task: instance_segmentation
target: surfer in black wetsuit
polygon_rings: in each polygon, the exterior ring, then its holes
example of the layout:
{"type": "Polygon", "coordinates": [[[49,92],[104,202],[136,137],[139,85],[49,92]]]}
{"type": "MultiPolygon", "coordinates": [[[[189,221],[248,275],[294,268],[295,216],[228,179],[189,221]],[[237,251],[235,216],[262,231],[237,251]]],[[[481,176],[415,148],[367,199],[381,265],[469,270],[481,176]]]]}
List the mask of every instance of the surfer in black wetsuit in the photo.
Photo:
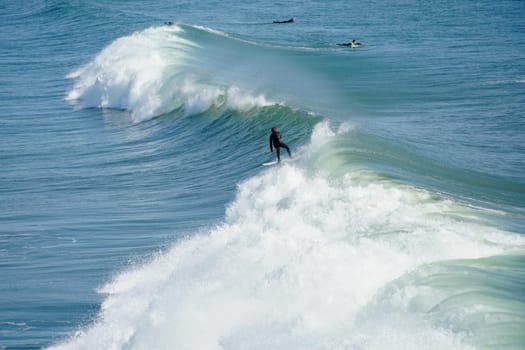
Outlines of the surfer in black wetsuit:
{"type": "Polygon", "coordinates": [[[292,156],[289,148],[286,144],[281,141],[281,133],[274,127],[272,127],[271,132],[271,134],[269,138],[270,149],[273,155],[273,150],[274,146],[277,152],[277,157],[279,163],[280,161],[280,149],[281,147],[286,149],[288,153],[290,158],[292,158],[292,156]]]}
{"type": "Polygon", "coordinates": [[[291,18],[285,21],[273,21],[273,23],[295,23],[295,19],[296,18],[292,17],[291,18]]]}
{"type": "Polygon", "coordinates": [[[361,45],[361,43],[356,41],[357,40],[353,39],[352,42],[347,43],[337,44],[339,46],[347,46],[356,47],[361,45]]]}

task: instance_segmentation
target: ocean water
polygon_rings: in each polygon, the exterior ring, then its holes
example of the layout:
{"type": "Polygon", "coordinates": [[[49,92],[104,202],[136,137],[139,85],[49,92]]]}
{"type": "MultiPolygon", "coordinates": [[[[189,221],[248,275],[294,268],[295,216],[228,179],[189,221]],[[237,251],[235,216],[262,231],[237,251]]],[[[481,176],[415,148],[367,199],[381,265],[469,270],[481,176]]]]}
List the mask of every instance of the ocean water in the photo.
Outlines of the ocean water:
{"type": "Polygon", "coordinates": [[[247,3],[239,1],[31,0],[20,2],[0,0],[0,349],[353,349],[525,349],[525,1],[341,1],[274,1],[247,3]],[[296,160],[271,167],[261,166],[274,158],[268,148],[269,129],[279,127],[296,160]],[[363,44],[359,49],[335,45],[356,38],[363,44]],[[295,16],[296,24],[272,24],[295,16]]]}

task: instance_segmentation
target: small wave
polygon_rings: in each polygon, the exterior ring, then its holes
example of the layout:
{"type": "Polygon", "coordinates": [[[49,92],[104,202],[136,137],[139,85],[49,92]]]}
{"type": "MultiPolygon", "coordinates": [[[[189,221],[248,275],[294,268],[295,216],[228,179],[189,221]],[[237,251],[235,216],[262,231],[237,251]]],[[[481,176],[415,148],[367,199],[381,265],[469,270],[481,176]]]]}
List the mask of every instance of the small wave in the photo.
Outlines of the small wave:
{"type": "Polygon", "coordinates": [[[525,84],[525,79],[509,79],[505,80],[497,80],[487,81],[481,84],[486,85],[502,85],[521,84],[525,84]]]}

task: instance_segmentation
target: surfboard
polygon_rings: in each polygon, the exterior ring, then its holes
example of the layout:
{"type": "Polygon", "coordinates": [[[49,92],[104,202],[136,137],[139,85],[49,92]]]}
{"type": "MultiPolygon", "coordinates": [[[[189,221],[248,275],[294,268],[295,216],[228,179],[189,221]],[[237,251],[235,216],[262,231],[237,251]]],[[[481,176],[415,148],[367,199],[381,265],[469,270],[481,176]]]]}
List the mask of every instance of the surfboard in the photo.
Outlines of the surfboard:
{"type": "Polygon", "coordinates": [[[335,44],[338,46],[348,47],[355,48],[359,48],[363,46],[364,45],[360,43],[356,44],[353,44],[349,43],[347,44],[335,44]]]}
{"type": "Polygon", "coordinates": [[[273,162],[268,162],[261,164],[264,166],[270,166],[278,164],[278,161],[271,161],[273,162]]]}
{"type": "Polygon", "coordinates": [[[264,163],[261,165],[266,166],[271,166],[292,161],[294,161],[296,158],[296,156],[292,157],[294,158],[287,158],[281,159],[281,161],[280,163],[276,160],[269,162],[264,163]]]}

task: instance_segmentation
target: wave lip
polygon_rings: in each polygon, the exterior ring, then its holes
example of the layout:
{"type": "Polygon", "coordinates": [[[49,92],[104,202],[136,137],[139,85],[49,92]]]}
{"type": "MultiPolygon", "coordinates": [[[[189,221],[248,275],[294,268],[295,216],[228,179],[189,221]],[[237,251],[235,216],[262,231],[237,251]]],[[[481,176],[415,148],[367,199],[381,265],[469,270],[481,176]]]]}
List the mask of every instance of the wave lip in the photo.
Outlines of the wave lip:
{"type": "Polygon", "coordinates": [[[184,115],[192,115],[202,113],[214,106],[223,108],[244,110],[277,104],[261,94],[251,92],[241,87],[234,81],[223,81],[214,77],[219,73],[214,66],[214,58],[203,54],[206,49],[196,41],[186,38],[192,34],[187,31],[199,31],[192,27],[172,25],[151,28],[117,39],[106,47],[90,62],[66,76],[74,81],[74,85],[67,95],[65,99],[82,108],[94,107],[120,109],[130,111],[132,119],[138,122],[176,110],[182,110],[184,115]]]}
{"type": "Polygon", "coordinates": [[[192,43],[181,39],[174,34],[181,30],[177,27],[152,28],[116,40],[98,54],[95,59],[79,69],[71,73],[66,77],[76,80],[73,88],[67,95],[67,100],[78,102],[81,107],[94,107],[123,109],[131,111],[135,120],[145,119],[157,114],[168,112],[166,105],[162,100],[170,97],[162,93],[166,88],[164,77],[169,67],[171,61],[184,61],[186,56],[185,50],[166,51],[160,48],[169,46],[192,48],[192,43]]]}

